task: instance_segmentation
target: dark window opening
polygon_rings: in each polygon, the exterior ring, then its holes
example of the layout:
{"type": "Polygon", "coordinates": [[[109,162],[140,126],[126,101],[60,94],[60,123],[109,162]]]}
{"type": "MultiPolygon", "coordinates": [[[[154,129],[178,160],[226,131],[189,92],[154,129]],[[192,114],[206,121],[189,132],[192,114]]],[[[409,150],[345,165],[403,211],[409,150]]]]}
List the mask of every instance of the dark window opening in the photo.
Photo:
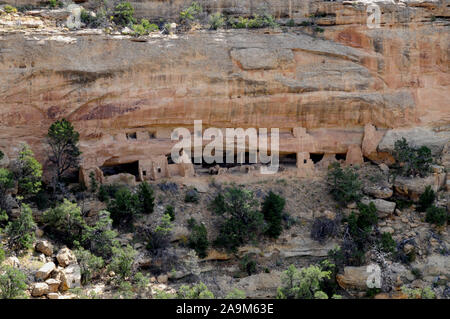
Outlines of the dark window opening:
{"type": "Polygon", "coordinates": [[[339,160],[344,160],[345,162],[346,158],[346,153],[341,153],[343,154],[336,154],[336,160],[341,161],[339,160]]]}
{"type": "Polygon", "coordinates": [[[168,164],[175,164],[175,163],[172,158],[171,155],[171,153],[170,153],[166,155],[168,164]]]}
{"type": "Polygon", "coordinates": [[[155,139],[156,137],[156,132],[148,132],[150,140],[151,139],[155,139]]]}
{"type": "Polygon", "coordinates": [[[323,159],[324,155],[323,153],[321,154],[310,154],[310,158],[314,163],[315,164],[319,162],[323,159]]]}
{"type": "Polygon", "coordinates": [[[139,166],[138,161],[137,161],[129,163],[121,164],[110,165],[106,164],[100,168],[105,176],[109,176],[118,174],[123,173],[128,173],[133,175],[138,178],[139,176],[139,166]]]}
{"type": "Polygon", "coordinates": [[[158,167],[157,170],[158,173],[161,173],[162,171],[160,167],[158,167]]]}
{"type": "Polygon", "coordinates": [[[146,176],[147,174],[147,172],[145,170],[142,172],[143,176],[146,176]]]}
{"type": "Polygon", "coordinates": [[[126,133],[126,138],[129,139],[135,139],[133,140],[137,139],[137,133],[135,132],[133,133],[126,133]]]}

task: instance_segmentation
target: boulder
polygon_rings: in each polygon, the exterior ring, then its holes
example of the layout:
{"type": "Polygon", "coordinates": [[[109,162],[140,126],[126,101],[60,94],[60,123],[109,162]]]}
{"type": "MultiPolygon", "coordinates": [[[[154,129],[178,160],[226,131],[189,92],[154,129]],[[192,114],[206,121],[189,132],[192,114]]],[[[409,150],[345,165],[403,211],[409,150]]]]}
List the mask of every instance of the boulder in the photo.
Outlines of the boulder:
{"type": "Polygon", "coordinates": [[[378,150],[384,152],[388,152],[392,154],[394,150],[394,146],[396,141],[402,138],[406,139],[410,146],[417,148],[423,146],[427,146],[431,151],[434,157],[435,156],[439,155],[442,151],[445,145],[450,139],[450,132],[446,131],[440,132],[435,132],[430,129],[422,127],[413,127],[415,128],[401,129],[394,129],[387,131],[383,138],[378,146],[378,150]]]}
{"type": "Polygon", "coordinates": [[[54,293],[58,292],[60,284],[61,284],[60,280],[55,279],[51,278],[50,278],[45,281],[45,282],[48,286],[48,291],[54,293]]]}
{"type": "Polygon", "coordinates": [[[53,271],[56,269],[56,265],[52,262],[49,262],[45,264],[36,272],[36,279],[40,280],[44,280],[48,278],[52,272],[53,271]]]}
{"type": "Polygon", "coordinates": [[[65,267],[66,267],[69,265],[77,262],[76,256],[74,254],[69,248],[65,247],[58,252],[58,253],[56,257],[60,266],[65,267]]]}
{"type": "Polygon", "coordinates": [[[247,297],[252,298],[267,298],[275,296],[278,288],[281,284],[281,272],[277,271],[273,271],[269,273],[261,273],[253,275],[240,279],[236,285],[236,288],[244,291],[247,297]]]}
{"type": "Polygon", "coordinates": [[[59,293],[55,292],[50,292],[52,293],[48,293],[47,296],[48,299],[59,299],[60,295],[59,293]]]}
{"type": "Polygon", "coordinates": [[[346,159],[345,164],[348,165],[360,165],[364,162],[361,149],[359,145],[353,144],[349,145],[346,156],[346,159]]]}
{"type": "Polygon", "coordinates": [[[363,187],[363,192],[368,195],[381,199],[384,199],[392,197],[393,193],[393,189],[389,187],[377,185],[367,185],[363,187]]]}
{"type": "Polygon", "coordinates": [[[380,293],[374,296],[374,299],[408,299],[408,295],[407,295],[400,291],[394,291],[390,293],[380,293]]]}
{"type": "Polygon", "coordinates": [[[35,250],[42,253],[47,256],[52,256],[53,252],[53,246],[49,241],[45,240],[40,240],[36,243],[35,250]]]}
{"type": "Polygon", "coordinates": [[[299,257],[303,256],[324,257],[328,255],[328,251],[336,247],[337,242],[332,240],[328,241],[323,244],[313,240],[308,236],[303,237],[296,237],[288,239],[288,244],[282,245],[275,245],[271,246],[266,250],[276,252],[278,252],[282,258],[299,257]]]}
{"type": "Polygon", "coordinates": [[[362,150],[363,156],[367,158],[373,162],[380,164],[381,163],[385,163],[391,165],[396,161],[393,156],[386,152],[379,152],[377,148],[385,133],[384,131],[377,131],[376,127],[371,124],[366,124],[364,131],[364,135],[362,143],[362,150]]]}
{"type": "Polygon", "coordinates": [[[34,283],[32,287],[32,291],[31,294],[33,297],[39,297],[44,295],[48,293],[49,289],[48,285],[45,283],[42,282],[38,283],[34,283]]]}
{"type": "Polygon", "coordinates": [[[396,203],[387,201],[382,199],[371,199],[363,198],[361,201],[363,204],[368,205],[373,202],[378,212],[378,216],[382,218],[386,217],[389,215],[394,213],[396,205],[396,203]]]}
{"type": "Polygon", "coordinates": [[[368,277],[370,274],[370,272],[367,272],[367,266],[362,266],[358,267],[344,267],[344,274],[338,274],[336,277],[338,283],[340,287],[346,290],[359,290],[364,291],[368,289],[367,282],[368,277]]]}
{"type": "Polygon", "coordinates": [[[71,264],[68,266],[60,272],[60,278],[61,282],[60,287],[60,291],[66,291],[73,288],[81,287],[81,270],[78,264],[71,264]]]}
{"type": "Polygon", "coordinates": [[[424,262],[416,262],[412,264],[412,268],[416,268],[420,270],[424,277],[433,276],[446,275],[444,276],[450,277],[450,259],[448,256],[433,254],[427,258],[424,262]]]}
{"type": "Polygon", "coordinates": [[[229,260],[233,258],[233,256],[225,252],[219,251],[215,249],[211,249],[208,251],[208,255],[202,260],[208,261],[206,260],[229,260]]]}
{"type": "Polygon", "coordinates": [[[157,278],[157,281],[160,283],[166,284],[168,281],[169,276],[166,274],[161,274],[163,275],[159,275],[157,278]]]}
{"type": "Polygon", "coordinates": [[[423,178],[421,177],[415,177],[413,178],[409,177],[397,176],[394,182],[394,187],[395,191],[401,195],[406,196],[410,198],[415,201],[417,201],[422,193],[424,192],[426,187],[429,186],[436,192],[445,185],[446,180],[445,175],[447,174],[443,173],[439,174],[435,173],[423,178]]]}

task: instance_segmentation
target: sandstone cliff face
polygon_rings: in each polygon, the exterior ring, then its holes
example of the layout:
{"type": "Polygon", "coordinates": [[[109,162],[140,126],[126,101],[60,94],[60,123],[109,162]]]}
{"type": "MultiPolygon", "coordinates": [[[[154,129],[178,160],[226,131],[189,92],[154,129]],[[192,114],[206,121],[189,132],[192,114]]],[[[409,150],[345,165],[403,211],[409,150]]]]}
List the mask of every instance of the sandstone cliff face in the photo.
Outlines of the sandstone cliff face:
{"type": "MultiPolygon", "coordinates": [[[[217,5],[225,11],[234,6],[245,14],[265,5],[279,18],[302,17],[317,9],[327,13],[316,23],[327,26],[323,34],[311,35],[306,28],[297,27],[280,30],[250,30],[199,31],[171,36],[152,36],[145,42],[134,41],[130,37],[107,35],[100,32],[31,30],[0,30],[0,148],[11,156],[21,140],[28,142],[43,162],[45,158],[43,139],[49,125],[57,119],[65,117],[72,121],[80,132],[84,167],[102,166],[106,161],[127,162],[152,156],[169,154],[172,143],[169,138],[172,128],[193,125],[193,120],[202,120],[204,127],[279,127],[282,133],[281,144],[282,152],[346,153],[349,145],[362,145],[365,125],[372,124],[381,132],[394,128],[410,128],[422,126],[442,134],[440,140],[448,139],[450,115],[447,93],[449,84],[448,61],[449,44],[446,2],[427,2],[429,6],[384,6],[383,28],[369,30],[365,24],[365,6],[319,1],[250,1],[237,5],[232,1],[205,2],[206,9],[214,13],[217,5]],[[293,128],[304,127],[313,140],[314,148],[304,149],[295,139],[293,128]],[[139,138],[130,142],[125,133],[136,133],[139,138]],[[443,17],[433,22],[431,16],[443,17]]],[[[144,1],[137,11],[151,17],[177,11],[173,6],[184,6],[186,1],[144,1]]]]}

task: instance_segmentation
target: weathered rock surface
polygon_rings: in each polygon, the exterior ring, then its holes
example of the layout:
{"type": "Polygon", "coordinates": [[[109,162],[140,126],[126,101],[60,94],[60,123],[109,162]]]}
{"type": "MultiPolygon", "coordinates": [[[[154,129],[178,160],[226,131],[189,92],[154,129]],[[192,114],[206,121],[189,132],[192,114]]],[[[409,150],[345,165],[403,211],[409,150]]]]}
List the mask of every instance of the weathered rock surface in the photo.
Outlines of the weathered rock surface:
{"type": "Polygon", "coordinates": [[[44,255],[48,256],[52,256],[53,252],[53,246],[49,241],[45,240],[41,240],[37,242],[35,247],[38,252],[42,252],[44,255]]]}
{"type": "Polygon", "coordinates": [[[48,279],[44,282],[48,285],[48,292],[54,293],[59,291],[59,287],[61,283],[60,281],[52,278],[48,279]]]}
{"type": "Polygon", "coordinates": [[[393,214],[395,210],[396,204],[395,202],[391,202],[381,199],[371,199],[363,198],[361,201],[363,204],[368,205],[372,202],[374,204],[377,210],[378,214],[378,216],[382,218],[386,217],[391,214],[393,214]]]}
{"type": "Polygon", "coordinates": [[[280,255],[284,258],[305,256],[322,257],[327,256],[328,251],[336,247],[337,242],[332,240],[325,242],[327,243],[322,244],[307,237],[297,237],[289,239],[289,244],[283,245],[276,245],[265,250],[268,251],[279,251],[280,255]]]}
{"type": "Polygon", "coordinates": [[[417,268],[421,271],[424,277],[429,276],[434,276],[445,275],[448,279],[450,276],[450,259],[448,256],[433,254],[427,258],[425,262],[416,262],[412,264],[412,267],[417,268]]]}
{"type": "Polygon", "coordinates": [[[32,291],[31,293],[33,297],[39,297],[44,295],[48,293],[49,292],[49,288],[47,284],[45,283],[34,283],[32,287],[32,291]]]}
{"type": "Polygon", "coordinates": [[[40,280],[44,280],[48,278],[52,272],[52,271],[56,269],[56,265],[52,262],[49,262],[45,264],[36,272],[36,279],[40,280]]]}
{"type": "Polygon", "coordinates": [[[74,254],[69,248],[65,247],[58,252],[58,253],[56,257],[60,266],[65,267],[69,265],[77,262],[76,256],[74,254]]]}
{"type": "Polygon", "coordinates": [[[249,276],[242,279],[236,284],[236,288],[244,291],[247,297],[254,298],[263,298],[272,297],[276,295],[277,288],[281,285],[281,273],[277,271],[274,271],[270,273],[261,273],[249,276]]]}
{"type": "Polygon", "coordinates": [[[381,151],[393,153],[395,141],[405,138],[411,147],[418,148],[422,146],[427,146],[431,150],[433,155],[440,155],[445,145],[450,139],[450,132],[434,132],[433,130],[421,127],[416,127],[409,129],[396,129],[387,131],[377,148],[381,151]]]}
{"type": "Polygon", "coordinates": [[[359,267],[344,267],[344,274],[338,274],[336,277],[338,283],[341,288],[348,290],[359,290],[364,291],[368,289],[367,282],[368,277],[370,274],[370,272],[367,272],[367,266],[363,266],[359,267]]]}
{"type": "Polygon", "coordinates": [[[446,173],[434,173],[424,178],[418,177],[413,178],[409,177],[397,176],[394,182],[394,187],[396,192],[402,195],[407,196],[416,201],[425,190],[426,186],[430,186],[435,192],[439,189],[445,185],[446,179],[446,173]]]}
{"type": "Polygon", "coordinates": [[[61,270],[60,277],[61,282],[60,286],[60,290],[62,291],[66,291],[73,288],[81,287],[81,270],[78,264],[72,264],[61,270]]]}
{"type": "MultiPolygon", "coordinates": [[[[21,33],[10,31],[11,25],[1,30],[0,49],[2,53],[0,85],[3,89],[0,95],[0,147],[11,158],[19,141],[28,141],[41,163],[45,162],[47,152],[43,138],[49,125],[55,120],[64,117],[72,121],[81,134],[82,166],[88,168],[127,163],[169,153],[174,143],[168,138],[172,128],[190,125],[196,120],[202,120],[205,126],[230,127],[277,127],[281,129],[280,148],[282,152],[346,153],[350,145],[363,146],[363,154],[370,159],[381,133],[389,129],[378,147],[377,155],[391,149],[398,130],[404,130],[408,140],[418,144],[425,143],[438,152],[448,135],[447,80],[448,32],[442,22],[430,22],[431,15],[448,16],[443,3],[417,7],[410,2],[405,6],[383,6],[383,18],[391,26],[377,31],[367,29],[365,8],[347,3],[320,1],[243,1],[238,4],[232,0],[212,2],[201,1],[207,13],[221,11],[233,15],[252,14],[263,8],[282,20],[291,17],[299,24],[310,14],[323,11],[324,16],[317,19],[318,25],[327,26],[322,37],[307,35],[303,27],[291,28],[285,33],[278,30],[232,30],[213,32],[200,31],[170,37],[154,36],[146,42],[131,41],[131,37],[100,34],[93,31],[50,32],[27,28],[21,33]],[[306,128],[314,143],[301,146],[291,133],[298,126],[306,128]],[[372,137],[364,133],[367,124],[377,128],[372,137]],[[127,137],[126,133],[138,133],[136,139],[127,137]]],[[[139,15],[150,17],[168,17],[186,7],[190,1],[179,0],[170,2],[148,1],[133,3],[139,15]]]]}

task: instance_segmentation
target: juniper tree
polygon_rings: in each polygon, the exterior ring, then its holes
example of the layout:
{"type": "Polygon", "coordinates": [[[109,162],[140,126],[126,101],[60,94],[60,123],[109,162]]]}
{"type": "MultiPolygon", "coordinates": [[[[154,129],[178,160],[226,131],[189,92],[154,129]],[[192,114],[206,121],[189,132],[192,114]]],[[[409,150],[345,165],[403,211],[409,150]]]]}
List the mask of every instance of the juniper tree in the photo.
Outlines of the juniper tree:
{"type": "Polygon", "coordinates": [[[81,153],[78,147],[79,137],[79,133],[76,131],[71,123],[65,119],[63,119],[53,123],[48,130],[47,141],[50,147],[49,161],[54,165],[56,182],[60,182],[62,177],[69,169],[78,167],[81,153]]]}

